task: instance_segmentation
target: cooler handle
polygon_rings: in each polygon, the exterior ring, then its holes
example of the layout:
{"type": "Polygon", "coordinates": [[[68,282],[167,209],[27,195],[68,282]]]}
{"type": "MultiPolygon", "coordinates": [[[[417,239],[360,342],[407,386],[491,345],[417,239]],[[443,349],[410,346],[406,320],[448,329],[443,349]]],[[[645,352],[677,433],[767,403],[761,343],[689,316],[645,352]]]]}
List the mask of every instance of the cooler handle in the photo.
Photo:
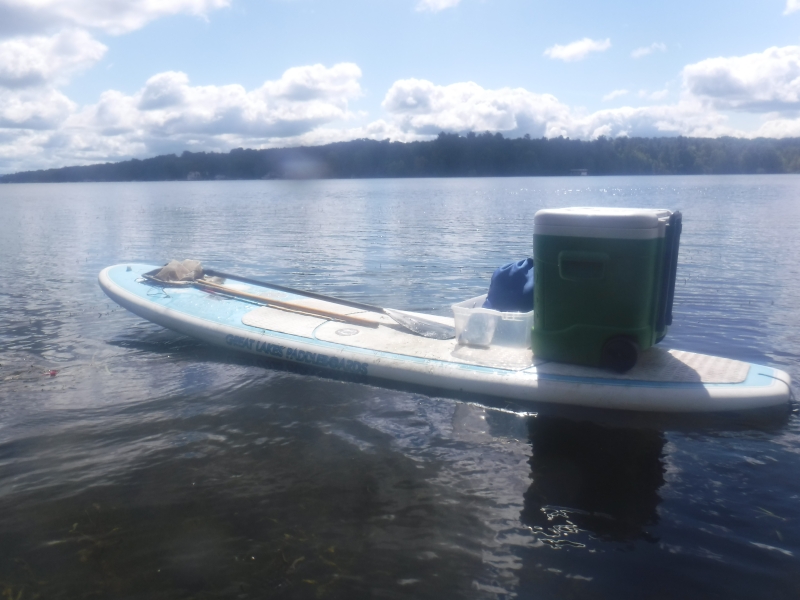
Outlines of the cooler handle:
{"type": "Polygon", "coordinates": [[[609,256],[606,253],[578,251],[561,251],[558,256],[558,260],[559,274],[561,278],[570,281],[596,281],[605,278],[606,264],[609,260],[609,256]]]}

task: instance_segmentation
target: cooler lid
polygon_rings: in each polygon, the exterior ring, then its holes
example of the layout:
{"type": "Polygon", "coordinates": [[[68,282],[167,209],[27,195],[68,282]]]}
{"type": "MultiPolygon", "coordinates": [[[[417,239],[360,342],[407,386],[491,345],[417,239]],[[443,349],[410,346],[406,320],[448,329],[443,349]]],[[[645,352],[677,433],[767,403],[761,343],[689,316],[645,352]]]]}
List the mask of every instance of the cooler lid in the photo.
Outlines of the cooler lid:
{"type": "Polygon", "coordinates": [[[569,235],[567,236],[645,238],[663,236],[664,228],[669,217],[672,214],[670,210],[662,209],[613,208],[607,207],[571,207],[559,209],[544,209],[537,212],[534,217],[534,233],[546,235],[569,235]]]}

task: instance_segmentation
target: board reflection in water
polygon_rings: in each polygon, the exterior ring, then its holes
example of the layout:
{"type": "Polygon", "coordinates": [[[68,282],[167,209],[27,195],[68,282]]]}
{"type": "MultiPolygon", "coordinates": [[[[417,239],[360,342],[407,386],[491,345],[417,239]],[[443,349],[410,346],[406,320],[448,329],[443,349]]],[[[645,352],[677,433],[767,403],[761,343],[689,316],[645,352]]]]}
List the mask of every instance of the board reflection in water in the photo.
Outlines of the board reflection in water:
{"type": "Polygon", "coordinates": [[[563,534],[583,530],[606,540],[629,541],[637,539],[656,541],[647,528],[658,523],[657,507],[661,500],[658,491],[664,482],[663,449],[666,438],[657,430],[607,427],[588,422],[576,422],[560,418],[538,417],[529,420],[529,431],[533,452],[530,462],[533,482],[525,494],[521,520],[539,532],[544,542],[557,545],[579,545],[563,534]]]}

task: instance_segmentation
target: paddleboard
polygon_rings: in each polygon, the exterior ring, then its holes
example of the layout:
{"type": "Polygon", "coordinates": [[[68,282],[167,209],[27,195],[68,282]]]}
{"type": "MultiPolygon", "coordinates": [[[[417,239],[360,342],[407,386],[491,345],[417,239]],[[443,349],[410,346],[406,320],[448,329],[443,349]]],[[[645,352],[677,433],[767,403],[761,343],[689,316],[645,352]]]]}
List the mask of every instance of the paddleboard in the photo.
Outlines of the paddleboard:
{"type": "MultiPolygon", "coordinates": [[[[644,351],[637,366],[620,375],[602,369],[537,360],[530,349],[497,347],[481,348],[456,344],[455,340],[426,339],[403,328],[386,315],[367,311],[231,278],[224,285],[239,292],[300,306],[294,310],[265,306],[256,301],[186,285],[158,285],[142,276],[160,267],[143,264],[122,264],[105,268],[98,277],[101,288],[115,302],[140,317],[180,333],[219,346],[274,359],[310,365],[322,369],[373,378],[533,402],[545,402],[601,408],[682,413],[744,410],[786,404],[790,396],[790,376],[783,371],[765,366],[678,350],[654,347],[644,351]],[[336,317],[359,316],[361,323],[344,322],[336,317]],[[334,316],[311,314],[321,310],[334,316]]],[[[440,323],[453,325],[453,318],[423,315],[440,323]]]]}

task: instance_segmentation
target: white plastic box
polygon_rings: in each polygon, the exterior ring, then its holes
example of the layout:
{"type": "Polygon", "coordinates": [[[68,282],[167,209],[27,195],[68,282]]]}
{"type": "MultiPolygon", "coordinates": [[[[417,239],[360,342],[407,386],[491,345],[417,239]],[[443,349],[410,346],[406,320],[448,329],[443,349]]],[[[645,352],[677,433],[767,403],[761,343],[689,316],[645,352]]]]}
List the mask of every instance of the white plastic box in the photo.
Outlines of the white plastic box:
{"type": "Polygon", "coordinates": [[[480,296],[452,305],[455,320],[456,338],[458,344],[483,347],[496,346],[527,348],[531,347],[531,332],[533,325],[533,311],[525,313],[511,312],[503,312],[481,308],[488,294],[480,296]]]}

